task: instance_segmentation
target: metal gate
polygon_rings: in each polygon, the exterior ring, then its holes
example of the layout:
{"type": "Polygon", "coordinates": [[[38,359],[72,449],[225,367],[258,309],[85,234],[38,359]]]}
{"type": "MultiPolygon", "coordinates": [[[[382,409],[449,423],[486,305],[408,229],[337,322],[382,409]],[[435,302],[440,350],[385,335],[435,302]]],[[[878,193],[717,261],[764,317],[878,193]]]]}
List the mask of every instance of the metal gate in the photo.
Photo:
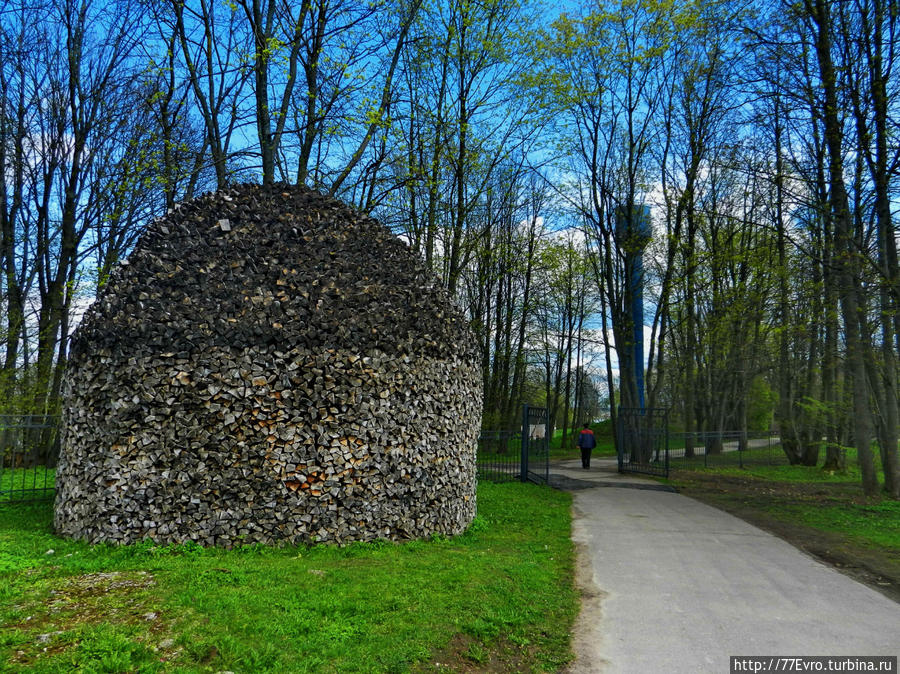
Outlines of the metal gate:
{"type": "Polygon", "coordinates": [[[549,479],[549,457],[548,414],[546,408],[531,406],[525,403],[523,410],[522,444],[521,453],[521,481],[530,481],[540,484],[547,484],[549,479]]]}
{"type": "Polygon", "coordinates": [[[523,404],[521,429],[512,431],[482,431],[479,438],[476,458],[478,479],[498,482],[520,480],[546,484],[549,477],[549,439],[547,435],[547,412],[545,408],[534,407],[523,404]]]}
{"type": "Polygon", "coordinates": [[[521,431],[497,430],[499,431],[482,430],[478,440],[476,459],[477,473],[478,479],[494,482],[504,482],[520,480],[521,474],[521,431]]]}
{"type": "Polygon", "coordinates": [[[55,469],[59,454],[58,421],[56,417],[40,415],[0,415],[0,503],[51,499],[55,493],[55,469]]]}
{"type": "Polygon", "coordinates": [[[668,410],[660,408],[624,408],[620,407],[618,411],[617,430],[618,472],[629,472],[668,477],[669,471],[669,451],[668,410]]]}

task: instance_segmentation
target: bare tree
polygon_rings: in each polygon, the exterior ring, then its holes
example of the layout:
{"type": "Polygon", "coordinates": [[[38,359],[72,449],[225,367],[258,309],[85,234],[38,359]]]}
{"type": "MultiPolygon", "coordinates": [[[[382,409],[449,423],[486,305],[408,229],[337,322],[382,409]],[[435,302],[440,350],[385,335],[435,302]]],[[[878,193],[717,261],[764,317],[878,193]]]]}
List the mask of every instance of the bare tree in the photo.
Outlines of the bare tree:
{"type": "Polygon", "coordinates": [[[168,42],[172,35],[177,42],[182,64],[194,95],[194,102],[205,127],[207,146],[210,152],[218,187],[224,187],[228,182],[234,135],[243,115],[243,95],[249,72],[241,55],[253,52],[250,36],[243,22],[243,15],[234,7],[207,0],[188,2],[181,0],[168,0],[170,13],[160,6],[157,11],[159,25],[167,29],[162,38],[168,42]]]}

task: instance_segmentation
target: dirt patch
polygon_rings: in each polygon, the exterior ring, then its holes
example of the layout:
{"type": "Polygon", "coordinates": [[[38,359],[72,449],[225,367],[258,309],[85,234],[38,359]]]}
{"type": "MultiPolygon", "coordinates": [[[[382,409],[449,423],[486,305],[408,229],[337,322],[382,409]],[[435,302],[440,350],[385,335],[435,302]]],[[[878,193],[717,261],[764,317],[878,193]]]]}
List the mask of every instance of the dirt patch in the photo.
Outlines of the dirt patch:
{"type": "Polygon", "coordinates": [[[466,634],[456,634],[447,646],[431,656],[428,661],[413,669],[417,674],[428,672],[504,673],[511,672],[528,672],[537,670],[529,646],[521,646],[501,637],[498,641],[486,646],[478,639],[466,634]]]}
{"type": "Polygon", "coordinates": [[[840,504],[865,504],[866,500],[853,485],[845,483],[790,483],[679,471],[671,476],[680,493],[726,511],[778,536],[789,543],[896,601],[900,603],[900,550],[887,550],[867,546],[840,534],[821,530],[777,517],[770,512],[773,504],[792,505],[813,505],[817,503],[840,504]]]}
{"type": "Polygon", "coordinates": [[[30,605],[21,607],[31,613],[22,620],[3,625],[2,627],[34,630],[46,624],[64,623],[69,626],[77,624],[98,622],[124,611],[129,611],[137,616],[141,615],[147,595],[146,591],[155,585],[155,578],[145,571],[126,572],[91,573],[64,579],[54,588],[49,588],[46,595],[35,598],[30,605]]]}
{"type": "Polygon", "coordinates": [[[581,610],[573,628],[572,645],[575,655],[573,662],[563,671],[567,674],[590,674],[601,671],[606,662],[599,656],[600,639],[597,633],[597,627],[602,624],[602,603],[607,594],[601,590],[594,577],[593,567],[587,546],[583,543],[576,543],[577,551],[576,584],[581,594],[581,610]]]}
{"type": "MultiPolygon", "coordinates": [[[[84,627],[105,623],[141,625],[146,631],[142,640],[151,642],[159,639],[169,628],[169,618],[158,608],[152,591],[156,584],[154,576],[146,571],[115,571],[92,573],[59,579],[53,586],[30,598],[28,602],[18,607],[23,617],[4,624],[0,623],[0,629],[18,632],[20,636],[7,664],[20,669],[34,665],[40,660],[77,647],[84,627]]],[[[160,661],[166,661],[178,654],[171,649],[175,641],[169,640],[168,647],[157,648],[160,661]]]]}

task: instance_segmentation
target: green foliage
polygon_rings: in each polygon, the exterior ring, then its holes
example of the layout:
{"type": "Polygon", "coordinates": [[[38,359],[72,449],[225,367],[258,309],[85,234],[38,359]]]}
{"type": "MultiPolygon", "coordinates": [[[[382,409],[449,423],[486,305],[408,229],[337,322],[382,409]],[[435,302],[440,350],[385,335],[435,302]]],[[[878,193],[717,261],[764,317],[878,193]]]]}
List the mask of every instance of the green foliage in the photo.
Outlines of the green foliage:
{"type": "Polygon", "coordinates": [[[5,506],[0,515],[0,667],[20,671],[247,671],[405,671],[428,662],[435,652],[459,666],[502,658],[512,643],[514,662],[527,662],[534,671],[557,671],[569,658],[569,632],[579,604],[572,585],[573,551],[569,535],[569,495],[529,484],[479,485],[479,513],[467,532],[455,538],[437,537],[429,541],[356,543],[343,547],[272,547],[249,545],[232,550],[205,549],[193,544],[163,546],[147,542],[129,546],[90,545],[56,538],[50,529],[50,504],[5,506]]]}
{"type": "Polygon", "coordinates": [[[772,417],[777,401],[777,395],[770,387],[765,377],[758,375],[752,380],[747,397],[747,430],[754,431],[767,431],[771,426],[772,417]]]}
{"type": "Polygon", "coordinates": [[[159,671],[161,667],[153,652],[145,645],[135,640],[137,629],[103,623],[79,631],[77,643],[73,643],[74,648],[67,652],[67,656],[64,660],[72,669],[89,674],[114,674],[119,672],[139,670],[143,672],[159,671]]]}

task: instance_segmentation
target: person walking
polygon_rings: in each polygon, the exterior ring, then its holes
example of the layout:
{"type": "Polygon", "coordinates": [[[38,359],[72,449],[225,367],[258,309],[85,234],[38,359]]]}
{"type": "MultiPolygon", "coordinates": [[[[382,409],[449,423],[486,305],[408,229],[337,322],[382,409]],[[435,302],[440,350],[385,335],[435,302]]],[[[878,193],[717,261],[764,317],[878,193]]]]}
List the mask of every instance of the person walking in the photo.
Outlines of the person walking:
{"type": "Polygon", "coordinates": [[[585,423],[579,435],[577,446],[581,449],[582,467],[589,470],[590,464],[591,451],[596,445],[596,441],[593,432],[589,427],[589,423],[585,423]]]}

